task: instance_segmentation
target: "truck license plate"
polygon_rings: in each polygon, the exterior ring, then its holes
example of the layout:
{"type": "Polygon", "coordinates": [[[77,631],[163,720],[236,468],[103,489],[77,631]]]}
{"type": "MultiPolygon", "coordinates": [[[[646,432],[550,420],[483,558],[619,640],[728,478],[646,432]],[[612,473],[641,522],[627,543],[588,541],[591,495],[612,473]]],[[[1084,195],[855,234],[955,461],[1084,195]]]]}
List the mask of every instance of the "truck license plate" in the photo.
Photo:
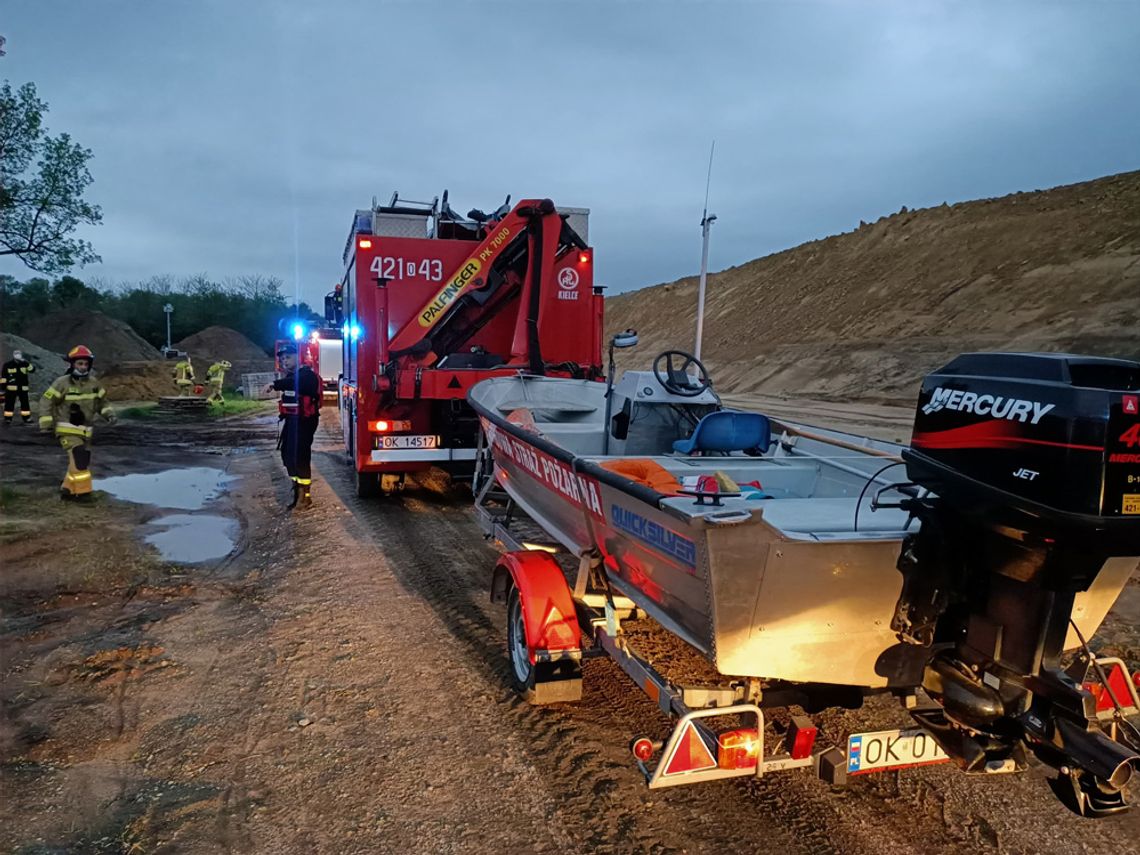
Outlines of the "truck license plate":
{"type": "Polygon", "coordinates": [[[382,436],[377,438],[377,448],[382,449],[436,449],[439,445],[439,436],[431,435],[404,435],[402,436],[382,436]]]}
{"type": "Polygon", "coordinates": [[[926,765],[948,761],[949,757],[926,731],[920,728],[893,730],[849,735],[848,739],[847,764],[848,774],[860,774],[913,766],[926,765]]]}

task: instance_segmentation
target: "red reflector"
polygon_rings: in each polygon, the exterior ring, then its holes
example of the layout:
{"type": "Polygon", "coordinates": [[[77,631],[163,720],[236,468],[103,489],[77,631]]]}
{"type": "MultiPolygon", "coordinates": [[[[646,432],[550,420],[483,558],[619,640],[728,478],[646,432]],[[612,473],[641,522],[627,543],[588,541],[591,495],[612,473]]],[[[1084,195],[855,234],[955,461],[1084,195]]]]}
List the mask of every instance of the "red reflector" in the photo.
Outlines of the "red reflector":
{"type": "Polygon", "coordinates": [[[757,731],[752,728],[745,728],[721,733],[718,737],[718,766],[723,769],[745,769],[757,767],[759,759],[760,742],[757,731]]]}
{"type": "MultiPolygon", "coordinates": [[[[1123,709],[1127,710],[1133,707],[1132,698],[1127,682],[1124,669],[1118,663],[1113,665],[1107,674],[1108,685],[1112,691],[1111,695],[1100,682],[1085,683],[1084,687],[1091,692],[1096,702],[1096,709],[1097,713],[1114,710],[1113,695],[1123,709]]],[[[1134,682],[1140,687],[1140,682],[1137,682],[1137,675],[1133,675],[1134,682]]]]}
{"type": "Polygon", "coordinates": [[[588,253],[583,252],[579,254],[579,263],[586,264],[590,262],[590,257],[588,253]]]}
{"type": "Polygon", "coordinates": [[[358,247],[361,249],[370,249],[372,246],[372,241],[369,239],[363,238],[358,241],[358,247]]]}
{"type": "Polygon", "coordinates": [[[675,743],[672,753],[665,761],[664,776],[683,774],[717,767],[717,762],[691,719],[686,724],[680,739],[675,743]]]}
{"type": "Polygon", "coordinates": [[[786,748],[793,759],[799,760],[807,758],[811,755],[818,732],[817,727],[805,716],[793,716],[786,740],[786,748]]]}
{"type": "Polygon", "coordinates": [[[653,754],[653,744],[650,739],[643,737],[634,741],[631,749],[634,756],[643,762],[648,762],[651,758],[653,754]]]}

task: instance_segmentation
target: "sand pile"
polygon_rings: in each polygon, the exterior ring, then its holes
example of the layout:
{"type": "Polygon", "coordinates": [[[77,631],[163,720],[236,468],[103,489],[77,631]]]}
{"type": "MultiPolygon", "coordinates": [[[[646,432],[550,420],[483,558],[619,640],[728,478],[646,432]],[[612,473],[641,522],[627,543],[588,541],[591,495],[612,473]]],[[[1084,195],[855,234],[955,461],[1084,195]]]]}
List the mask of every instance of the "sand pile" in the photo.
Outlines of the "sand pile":
{"type": "MultiPolygon", "coordinates": [[[[829,399],[876,399],[912,402],[922,375],[967,349],[1067,351],[1140,358],[1140,171],[1059,188],[914,211],[905,209],[848,233],[813,242],[709,276],[703,358],[721,392],[800,395],[829,399]]],[[[641,346],[622,355],[624,364],[648,364],[662,349],[692,349],[696,308],[696,277],[606,299],[608,333],[634,326],[640,332],[641,346]]]]}
{"type": "Polygon", "coordinates": [[[25,359],[32,363],[36,370],[29,376],[30,402],[34,411],[38,411],[38,400],[50,384],[67,370],[67,363],[62,354],[47,350],[24,338],[8,333],[0,333],[0,365],[11,359],[14,350],[21,350],[25,359]]]}
{"type": "Polygon", "coordinates": [[[203,383],[209,366],[215,361],[228,360],[233,366],[225,375],[225,388],[235,388],[241,385],[241,374],[269,372],[274,371],[274,361],[265,351],[238,331],[222,326],[211,326],[180,341],[174,346],[190,355],[197,381],[203,383]]]}
{"type": "Polygon", "coordinates": [[[174,383],[172,377],[176,360],[120,361],[95,372],[107,391],[108,399],[114,401],[157,401],[160,396],[178,395],[178,389],[174,383]]]}
{"type": "Polygon", "coordinates": [[[225,359],[235,364],[240,361],[273,361],[265,351],[241,333],[231,328],[220,326],[211,326],[176,343],[175,347],[190,354],[195,362],[211,363],[218,360],[225,359]]]}
{"type": "Polygon", "coordinates": [[[89,347],[96,356],[96,370],[121,362],[156,360],[161,358],[160,353],[129,326],[100,312],[66,309],[51,313],[28,324],[24,331],[25,337],[47,349],[64,353],[80,343],[89,347]]]}

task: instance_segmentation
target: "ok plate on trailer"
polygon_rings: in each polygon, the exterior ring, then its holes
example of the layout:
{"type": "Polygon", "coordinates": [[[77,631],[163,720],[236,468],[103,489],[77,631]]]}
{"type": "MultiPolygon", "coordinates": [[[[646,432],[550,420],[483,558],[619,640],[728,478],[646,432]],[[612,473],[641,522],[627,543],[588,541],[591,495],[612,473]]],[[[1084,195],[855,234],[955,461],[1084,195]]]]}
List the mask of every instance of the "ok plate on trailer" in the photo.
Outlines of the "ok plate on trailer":
{"type": "Polygon", "coordinates": [[[881,771],[889,769],[934,764],[948,761],[949,757],[922,727],[902,730],[891,730],[850,735],[848,739],[847,770],[849,775],[881,771]]]}

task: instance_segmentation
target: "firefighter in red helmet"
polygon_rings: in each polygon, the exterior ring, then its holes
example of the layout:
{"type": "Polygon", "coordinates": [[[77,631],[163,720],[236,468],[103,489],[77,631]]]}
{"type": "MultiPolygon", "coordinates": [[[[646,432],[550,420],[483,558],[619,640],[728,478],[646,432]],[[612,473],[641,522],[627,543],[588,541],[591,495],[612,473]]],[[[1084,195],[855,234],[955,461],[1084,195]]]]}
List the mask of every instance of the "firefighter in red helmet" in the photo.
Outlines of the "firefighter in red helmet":
{"type": "Polygon", "coordinates": [[[276,350],[282,377],[266,387],[265,392],[277,391],[282,393],[279,403],[279,417],[282,421],[279,445],[283,462],[293,483],[293,494],[289,508],[311,508],[311,448],[319,421],[319,411],[322,401],[321,381],[309,364],[299,364],[297,346],[291,342],[282,342],[276,350]]]}
{"type": "Polygon", "coordinates": [[[70,365],[67,373],[53,382],[43,395],[39,423],[41,431],[53,430],[61,445],[68,452],[68,469],[61,487],[61,498],[76,499],[88,496],[92,489],[92,477],[90,469],[93,422],[98,417],[113,423],[116,417],[107,403],[105,391],[92,374],[94,355],[87,347],[80,345],[70,350],[66,357],[70,365]]]}

